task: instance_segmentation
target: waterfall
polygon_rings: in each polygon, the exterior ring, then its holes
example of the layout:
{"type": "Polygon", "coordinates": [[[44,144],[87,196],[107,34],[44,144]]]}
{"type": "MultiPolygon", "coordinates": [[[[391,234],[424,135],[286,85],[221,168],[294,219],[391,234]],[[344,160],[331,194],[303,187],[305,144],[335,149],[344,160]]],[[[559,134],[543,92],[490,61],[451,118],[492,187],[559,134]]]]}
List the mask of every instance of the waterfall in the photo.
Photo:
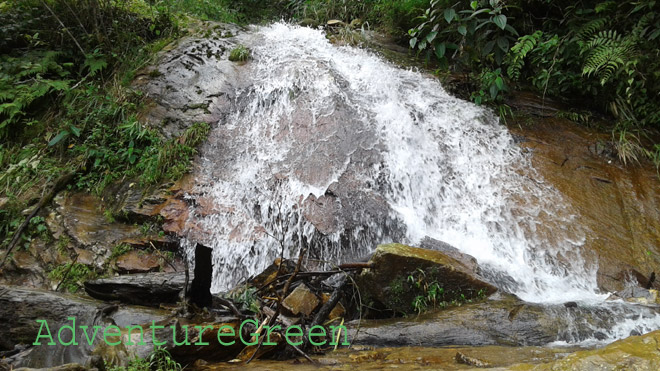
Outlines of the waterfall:
{"type": "Polygon", "coordinates": [[[203,148],[196,180],[188,239],[214,247],[214,292],[225,290],[239,281],[260,272],[284,251],[285,257],[296,257],[300,248],[310,247],[309,263],[325,265],[362,258],[372,252],[378,244],[394,241],[415,245],[426,236],[442,240],[475,257],[499,287],[531,302],[557,303],[571,300],[592,303],[602,302],[607,295],[597,292],[596,267],[583,259],[581,249],[588,232],[581,228],[577,212],[531,167],[531,155],[522,150],[490,110],[450,96],[434,77],[390,64],[370,51],[352,47],[331,45],[322,31],[278,23],[243,34],[241,41],[252,50],[252,61],[239,68],[242,82],[230,93],[230,109],[213,128],[209,141],[203,148]]]}

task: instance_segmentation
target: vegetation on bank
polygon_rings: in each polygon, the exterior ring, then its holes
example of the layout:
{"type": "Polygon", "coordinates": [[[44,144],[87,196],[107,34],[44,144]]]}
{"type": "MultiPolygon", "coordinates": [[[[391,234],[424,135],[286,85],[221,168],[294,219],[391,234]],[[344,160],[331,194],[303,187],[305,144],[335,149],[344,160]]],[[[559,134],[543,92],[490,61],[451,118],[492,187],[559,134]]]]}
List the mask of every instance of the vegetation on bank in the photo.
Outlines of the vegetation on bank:
{"type": "Polygon", "coordinates": [[[660,50],[660,2],[652,0],[608,1],[522,0],[496,0],[462,1],[434,0],[430,1],[408,0],[401,1],[367,0],[359,2],[341,1],[306,0],[296,2],[301,4],[300,18],[313,15],[350,21],[356,19],[400,36],[406,31],[410,48],[420,57],[439,66],[438,73],[458,72],[468,75],[467,94],[475,103],[495,105],[503,118],[513,112],[505,103],[506,94],[515,89],[531,89],[545,97],[550,97],[581,109],[562,113],[566,117],[582,124],[591,125],[593,112],[611,123],[612,142],[620,159],[626,164],[648,158],[660,167],[660,50]]]}
{"type": "MultiPolygon", "coordinates": [[[[186,14],[205,19],[237,21],[236,14],[217,2],[208,0],[164,1],[121,0],[110,1],[91,0],[0,0],[0,144],[0,245],[6,246],[24,217],[22,211],[37,201],[47,186],[64,174],[75,173],[67,188],[100,193],[108,184],[125,179],[133,179],[146,187],[181,177],[188,169],[196,147],[206,137],[209,127],[205,124],[192,125],[181,137],[168,139],[155,128],[142,125],[137,117],[142,105],[142,94],[130,85],[136,73],[151,62],[156,52],[173,39],[185,33],[189,23],[195,21],[186,14]]],[[[38,223],[31,223],[21,242],[29,243],[31,236],[41,233],[38,223]]]]}

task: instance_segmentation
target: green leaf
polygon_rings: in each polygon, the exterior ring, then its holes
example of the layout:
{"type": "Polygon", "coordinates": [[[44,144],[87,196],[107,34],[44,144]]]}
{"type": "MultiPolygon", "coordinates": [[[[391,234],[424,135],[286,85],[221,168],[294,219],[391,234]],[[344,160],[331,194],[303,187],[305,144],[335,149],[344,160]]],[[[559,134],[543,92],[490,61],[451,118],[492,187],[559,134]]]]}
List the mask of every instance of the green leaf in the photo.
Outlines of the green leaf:
{"type": "Polygon", "coordinates": [[[72,125],[71,124],[70,127],[71,133],[77,137],[81,136],[80,135],[80,129],[72,125]]]}
{"type": "Polygon", "coordinates": [[[504,52],[508,52],[509,48],[509,40],[504,37],[499,37],[497,40],[498,47],[504,52]]]}
{"type": "Polygon", "coordinates": [[[472,1],[470,4],[471,8],[474,10],[476,10],[478,7],[478,1],[472,1]]]}
{"type": "Polygon", "coordinates": [[[464,25],[460,25],[462,26],[459,26],[457,30],[461,35],[465,36],[467,33],[467,29],[464,25]]]}
{"type": "Polygon", "coordinates": [[[433,41],[437,35],[439,33],[436,31],[432,32],[431,32],[427,35],[426,39],[429,43],[433,41]]]}
{"type": "Polygon", "coordinates": [[[414,48],[417,42],[417,37],[415,37],[409,40],[411,41],[409,43],[411,48],[414,48]]]}
{"type": "Polygon", "coordinates": [[[442,59],[444,57],[446,50],[446,46],[444,42],[443,43],[439,43],[435,48],[435,53],[438,59],[442,59]]]}
{"type": "Polygon", "coordinates": [[[447,23],[451,23],[451,21],[455,18],[456,14],[456,13],[455,9],[451,8],[447,8],[449,9],[445,9],[444,13],[444,17],[447,22],[447,23]]]}
{"type": "Polygon", "coordinates": [[[501,29],[504,30],[507,24],[507,18],[505,15],[501,14],[499,15],[498,15],[493,18],[493,22],[501,29]]]}
{"type": "Polygon", "coordinates": [[[495,83],[498,89],[501,90],[503,89],[504,84],[503,80],[501,76],[498,76],[495,81],[495,83]]]}
{"type": "Polygon", "coordinates": [[[484,47],[482,51],[482,56],[486,56],[491,53],[494,47],[496,41],[492,40],[488,42],[487,42],[484,47]]]}
{"type": "Polygon", "coordinates": [[[494,85],[491,85],[489,90],[490,90],[491,97],[494,101],[499,91],[496,85],[492,84],[494,85]]]}
{"type": "Polygon", "coordinates": [[[50,141],[49,140],[48,146],[51,147],[57,144],[64,139],[69,135],[69,132],[65,130],[63,131],[62,131],[50,141]]]}

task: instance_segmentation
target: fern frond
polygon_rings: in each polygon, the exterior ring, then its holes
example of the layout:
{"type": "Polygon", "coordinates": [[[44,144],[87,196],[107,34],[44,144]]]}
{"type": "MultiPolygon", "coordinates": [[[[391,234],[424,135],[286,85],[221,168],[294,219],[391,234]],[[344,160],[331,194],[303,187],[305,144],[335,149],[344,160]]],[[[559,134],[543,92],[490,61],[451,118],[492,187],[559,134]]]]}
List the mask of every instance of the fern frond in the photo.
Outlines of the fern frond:
{"type": "Polygon", "coordinates": [[[509,77],[515,81],[520,78],[521,70],[524,64],[524,60],[528,53],[530,53],[535,47],[543,34],[541,31],[537,31],[532,34],[520,37],[515,45],[511,48],[507,57],[509,66],[507,70],[509,77]]]}
{"type": "Polygon", "coordinates": [[[592,49],[598,46],[604,46],[611,45],[622,42],[623,37],[614,30],[605,30],[607,31],[602,31],[592,37],[586,45],[587,49],[592,49]]]}
{"type": "Polygon", "coordinates": [[[591,21],[587,23],[583,26],[580,29],[577,33],[577,39],[581,41],[586,41],[591,38],[594,34],[600,30],[605,26],[607,22],[607,18],[599,18],[591,21]]]}
{"type": "Polygon", "coordinates": [[[625,42],[621,42],[617,44],[607,44],[599,45],[592,50],[585,62],[583,66],[583,74],[588,76],[595,75],[599,78],[601,85],[605,85],[616,72],[618,69],[626,64],[634,50],[633,46],[629,43],[625,42]]]}

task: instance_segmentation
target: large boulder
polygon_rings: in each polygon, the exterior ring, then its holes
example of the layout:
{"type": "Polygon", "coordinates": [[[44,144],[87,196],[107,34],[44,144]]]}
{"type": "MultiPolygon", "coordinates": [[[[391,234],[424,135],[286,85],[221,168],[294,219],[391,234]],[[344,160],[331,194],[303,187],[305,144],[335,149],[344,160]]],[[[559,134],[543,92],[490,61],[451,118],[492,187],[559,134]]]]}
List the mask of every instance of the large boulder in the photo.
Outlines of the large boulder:
{"type": "Polygon", "coordinates": [[[460,303],[488,296],[497,290],[493,285],[485,281],[478,273],[478,266],[473,258],[448,246],[447,252],[413,247],[400,244],[379,245],[370,261],[372,268],[365,270],[357,279],[361,294],[378,306],[399,313],[409,313],[434,307],[460,303]]]}

